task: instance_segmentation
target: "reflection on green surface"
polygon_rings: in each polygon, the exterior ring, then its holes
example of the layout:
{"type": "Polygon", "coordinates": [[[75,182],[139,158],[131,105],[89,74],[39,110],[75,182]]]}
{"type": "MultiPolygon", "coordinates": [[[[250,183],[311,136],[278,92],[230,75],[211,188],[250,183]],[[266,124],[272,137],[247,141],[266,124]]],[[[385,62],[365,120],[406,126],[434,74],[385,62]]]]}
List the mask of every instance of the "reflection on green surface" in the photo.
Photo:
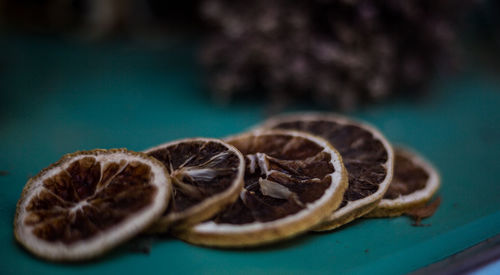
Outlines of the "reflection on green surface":
{"type": "Polygon", "coordinates": [[[15,244],[12,234],[12,223],[16,202],[27,179],[66,153],[78,150],[97,148],[126,147],[132,150],[142,150],[159,143],[183,137],[200,136],[221,137],[244,130],[264,118],[265,103],[241,102],[223,106],[215,104],[205,95],[192,45],[176,44],[161,51],[113,44],[91,46],[58,41],[19,37],[7,37],[0,42],[3,54],[0,58],[0,169],[9,173],[0,177],[0,195],[0,240],[3,247],[0,268],[2,274],[38,273],[45,274],[88,273],[99,274],[124,272],[133,273],[221,273],[225,274],[276,273],[318,273],[356,271],[362,273],[381,272],[396,273],[407,272],[443,258],[500,232],[500,188],[496,175],[500,162],[500,95],[498,86],[472,69],[452,78],[438,79],[427,97],[416,102],[411,99],[402,99],[364,109],[351,114],[376,125],[394,142],[413,147],[429,159],[440,169],[442,178],[442,203],[436,214],[424,222],[432,224],[427,227],[413,227],[407,218],[359,220],[339,230],[325,234],[310,234],[282,244],[252,250],[224,250],[195,247],[170,238],[154,241],[150,254],[133,253],[125,245],[100,261],[77,265],[54,264],[36,259],[15,244]]]}

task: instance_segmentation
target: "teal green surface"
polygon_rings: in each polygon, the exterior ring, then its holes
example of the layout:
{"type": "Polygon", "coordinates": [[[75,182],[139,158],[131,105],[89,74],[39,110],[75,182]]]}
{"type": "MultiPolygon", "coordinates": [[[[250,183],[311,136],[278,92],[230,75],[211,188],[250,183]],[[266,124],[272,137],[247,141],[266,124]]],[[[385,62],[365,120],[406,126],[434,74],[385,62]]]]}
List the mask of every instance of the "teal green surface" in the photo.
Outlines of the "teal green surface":
{"type": "Polygon", "coordinates": [[[165,49],[146,48],[136,45],[109,44],[89,45],[48,39],[5,36],[0,42],[0,87],[1,91],[0,114],[0,169],[9,173],[0,177],[0,250],[0,274],[103,274],[130,273],[153,274],[246,274],[273,273],[277,274],[374,273],[386,274],[408,272],[449,256],[500,232],[500,184],[497,176],[500,166],[500,89],[498,83],[471,69],[453,77],[437,79],[428,96],[421,100],[401,99],[363,109],[350,115],[366,120],[379,127],[391,141],[413,147],[434,163],[442,175],[441,206],[434,216],[424,221],[431,226],[413,227],[410,220],[404,217],[389,219],[362,219],[333,232],[322,234],[308,234],[277,245],[247,250],[223,250],[198,247],[168,238],[153,241],[149,255],[134,252],[130,245],[122,246],[100,260],[82,264],[62,264],[46,262],[32,256],[14,242],[12,228],[15,206],[26,180],[67,153],[84,149],[126,147],[132,150],[142,150],[154,145],[179,138],[199,136],[221,137],[244,130],[265,118],[265,104],[254,102],[240,102],[229,105],[216,105],[207,95],[199,76],[199,68],[196,64],[193,43],[172,43],[165,49]]]}

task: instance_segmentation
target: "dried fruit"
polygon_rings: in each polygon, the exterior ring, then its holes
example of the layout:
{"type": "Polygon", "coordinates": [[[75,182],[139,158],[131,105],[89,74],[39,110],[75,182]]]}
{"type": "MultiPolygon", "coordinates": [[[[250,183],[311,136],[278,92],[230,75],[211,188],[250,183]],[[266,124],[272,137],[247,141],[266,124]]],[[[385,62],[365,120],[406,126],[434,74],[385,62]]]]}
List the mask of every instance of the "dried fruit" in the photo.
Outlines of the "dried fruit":
{"type": "Polygon", "coordinates": [[[340,156],[330,144],[324,140],[301,132],[285,131],[266,131],[249,133],[225,140],[240,150],[246,156],[245,186],[236,202],[210,220],[199,224],[189,229],[175,233],[178,237],[191,243],[212,246],[238,247],[259,245],[288,238],[308,230],[338,207],[347,184],[347,176],[340,156]]]}
{"type": "Polygon", "coordinates": [[[286,115],[272,118],[263,124],[261,128],[300,130],[322,137],[332,144],[339,152],[342,158],[349,177],[349,184],[340,207],[329,215],[315,230],[320,231],[331,230],[349,222],[373,210],[382,198],[391,182],[393,171],[393,149],[382,134],[372,126],[340,116],[317,113],[286,115]]]}
{"type": "Polygon", "coordinates": [[[437,191],[440,184],[439,176],[435,168],[426,160],[414,152],[407,149],[399,148],[395,148],[395,154],[394,175],[391,183],[386,193],[381,201],[374,210],[366,215],[368,217],[384,217],[397,216],[401,215],[407,211],[418,208],[426,204],[437,191]]]}
{"type": "Polygon", "coordinates": [[[132,152],[122,149],[98,150],[78,152],[66,155],[27,182],[17,206],[14,224],[15,237],[24,247],[39,257],[51,260],[72,261],[88,259],[99,255],[139,233],[153,223],[162,213],[166,207],[171,193],[170,177],[161,163],[145,154],[132,152]]]}
{"type": "Polygon", "coordinates": [[[172,226],[178,230],[200,222],[211,217],[223,208],[236,200],[243,187],[244,159],[241,153],[234,147],[218,139],[195,138],[171,142],[153,148],[146,151],[147,154],[159,160],[164,164],[171,175],[173,186],[172,200],[170,206],[154,225],[151,231],[156,232],[165,232],[172,226]]]}

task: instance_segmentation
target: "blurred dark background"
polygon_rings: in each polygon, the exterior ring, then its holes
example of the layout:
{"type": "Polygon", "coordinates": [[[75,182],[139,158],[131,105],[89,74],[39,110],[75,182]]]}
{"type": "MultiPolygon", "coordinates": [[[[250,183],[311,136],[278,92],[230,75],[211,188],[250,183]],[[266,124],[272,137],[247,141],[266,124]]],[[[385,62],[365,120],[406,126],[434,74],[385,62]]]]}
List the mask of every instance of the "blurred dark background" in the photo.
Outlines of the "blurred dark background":
{"type": "MultiPolygon", "coordinates": [[[[193,47],[193,59],[200,64],[199,76],[207,93],[213,101],[226,103],[242,99],[269,103],[269,110],[275,111],[304,102],[310,106],[333,110],[351,110],[398,96],[420,97],[428,92],[429,84],[438,76],[454,74],[473,62],[476,67],[494,72],[499,64],[496,50],[500,44],[500,4],[496,1],[450,0],[388,1],[348,0],[326,1],[254,1],[247,3],[223,0],[177,1],[143,0],[0,0],[0,38],[4,47],[10,43],[32,43],[28,41],[19,42],[20,37],[51,39],[86,45],[112,43],[134,47],[168,49],[174,44],[178,47],[193,47]]],[[[1,57],[9,53],[4,49],[0,54],[0,70],[8,70],[1,57]]],[[[0,86],[2,94],[7,93],[6,87],[0,86]]]]}

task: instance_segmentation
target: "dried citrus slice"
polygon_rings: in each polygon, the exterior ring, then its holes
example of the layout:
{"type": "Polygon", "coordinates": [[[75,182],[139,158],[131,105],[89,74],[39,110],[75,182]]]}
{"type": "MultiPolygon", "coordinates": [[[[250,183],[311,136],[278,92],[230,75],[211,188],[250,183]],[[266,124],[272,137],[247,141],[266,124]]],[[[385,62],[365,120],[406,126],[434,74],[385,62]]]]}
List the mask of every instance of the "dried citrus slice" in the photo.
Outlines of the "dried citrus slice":
{"type": "Polygon", "coordinates": [[[52,260],[81,260],[95,257],[137,234],[149,226],[166,208],[171,191],[170,179],[167,172],[161,163],[145,154],[132,152],[122,149],[77,152],[66,155],[28,181],[18,202],[14,224],[15,238],[30,251],[40,257],[52,260]]]}
{"type": "Polygon", "coordinates": [[[149,149],[146,153],[162,162],[171,175],[173,187],[173,198],[169,207],[153,226],[150,232],[166,232],[171,226],[178,229],[192,225],[207,219],[219,212],[222,208],[235,201],[243,187],[244,163],[243,155],[234,147],[220,140],[201,138],[193,138],[168,143],[149,149]]]}
{"type": "Polygon", "coordinates": [[[324,140],[304,133],[291,131],[266,131],[249,133],[227,139],[228,143],[232,144],[246,156],[245,186],[237,201],[210,220],[199,224],[184,231],[176,232],[178,237],[188,242],[210,246],[223,246],[230,247],[253,246],[287,238],[305,231],[318,223],[339,205],[347,185],[347,175],[340,156],[330,144],[324,140]]]}
{"type": "Polygon", "coordinates": [[[402,215],[406,211],[423,205],[428,202],[438,189],[440,184],[439,176],[437,171],[429,162],[419,155],[411,150],[400,148],[395,148],[394,153],[395,153],[394,174],[392,181],[382,200],[375,209],[366,215],[368,217],[386,217],[402,215]]]}
{"type": "Polygon", "coordinates": [[[372,126],[337,115],[316,113],[305,113],[307,114],[285,115],[272,118],[263,124],[261,128],[290,129],[304,131],[324,138],[332,144],[340,153],[349,176],[349,184],[340,207],[332,213],[318,226],[313,230],[318,231],[331,230],[349,222],[373,210],[382,198],[391,182],[393,171],[393,149],[382,134],[372,126]]]}

